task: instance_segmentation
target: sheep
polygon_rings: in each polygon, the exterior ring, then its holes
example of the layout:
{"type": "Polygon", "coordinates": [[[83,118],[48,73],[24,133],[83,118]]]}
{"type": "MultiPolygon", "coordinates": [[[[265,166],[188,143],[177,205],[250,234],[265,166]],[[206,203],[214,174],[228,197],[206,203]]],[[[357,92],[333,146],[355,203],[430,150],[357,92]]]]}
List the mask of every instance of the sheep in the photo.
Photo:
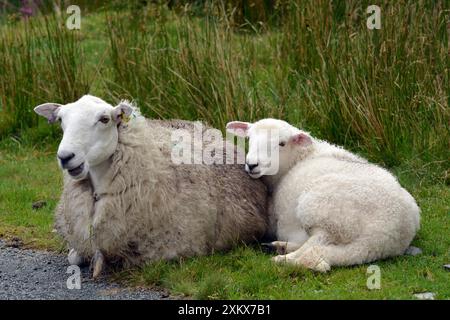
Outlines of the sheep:
{"type": "Polygon", "coordinates": [[[412,196],[402,187],[394,176],[386,170],[341,148],[312,137],[309,133],[298,129],[284,121],[275,119],[264,119],[254,123],[233,121],[227,124],[227,131],[237,135],[249,138],[249,148],[246,158],[246,170],[253,179],[263,178],[271,193],[269,207],[270,215],[274,216],[277,240],[268,245],[279,254],[271,259],[278,263],[286,263],[303,266],[316,271],[327,272],[334,266],[347,266],[361,264],[404,254],[419,228],[420,222],[420,210],[412,196]],[[270,173],[268,169],[275,158],[277,169],[270,173]]]}
{"type": "MultiPolygon", "coordinates": [[[[178,127],[192,131],[197,122],[148,120],[141,115],[137,107],[125,101],[114,107],[97,97],[86,95],[77,101],[65,105],[46,103],[35,107],[35,112],[53,122],[60,121],[63,134],[57,153],[58,162],[64,173],[64,186],[55,214],[55,228],[67,243],[70,250],[68,256],[69,264],[80,264],[91,261],[94,279],[98,277],[107,264],[128,267],[151,261],[166,260],[210,254],[218,250],[226,250],[240,243],[249,243],[262,237],[267,230],[266,187],[262,182],[250,179],[239,164],[225,165],[183,164],[175,165],[171,160],[172,134],[178,127]]],[[[245,157],[244,153],[232,144],[231,149],[245,157]]],[[[224,142],[219,140],[218,146],[222,147],[224,142]]]]}

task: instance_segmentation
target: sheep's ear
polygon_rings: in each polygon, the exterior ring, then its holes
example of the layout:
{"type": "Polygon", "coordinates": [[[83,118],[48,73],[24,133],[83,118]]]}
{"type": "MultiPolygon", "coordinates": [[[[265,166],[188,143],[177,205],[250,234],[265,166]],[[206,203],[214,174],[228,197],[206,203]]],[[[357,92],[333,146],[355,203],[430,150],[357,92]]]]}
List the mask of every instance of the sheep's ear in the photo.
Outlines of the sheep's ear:
{"type": "Polygon", "coordinates": [[[296,134],[290,138],[290,142],[296,145],[305,146],[309,145],[313,142],[312,141],[311,137],[307,134],[303,132],[296,134]]]}
{"type": "Polygon", "coordinates": [[[123,122],[121,121],[128,122],[129,119],[133,111],[133,107],[128,102],[124,101],[120,103],[120,104],[113,108],[112,115],[113,119],[118,123],[123,122]]]}
{"type": "Polygon", "coordinates": [[[55,103],[46,103],[38,106],[34,108],[35,113],[46,118],[47,118],[49,123],[54,123],[56,120],[59,109],[62,105],[55,103]]]}
{"type": "Polygon", "coordinates": [[[247,122],[233,121],[228,123],[227,122],[226,128],[227,132],[228,132],[240,137],[248,137],[248,131],[252,124],[247,122]]]}

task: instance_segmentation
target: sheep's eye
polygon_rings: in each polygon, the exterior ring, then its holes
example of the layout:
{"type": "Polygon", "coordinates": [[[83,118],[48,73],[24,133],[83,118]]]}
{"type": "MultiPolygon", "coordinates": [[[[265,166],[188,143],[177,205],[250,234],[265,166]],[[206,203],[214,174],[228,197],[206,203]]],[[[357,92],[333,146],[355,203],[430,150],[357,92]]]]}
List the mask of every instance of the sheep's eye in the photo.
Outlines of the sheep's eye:
{"type": "Polygon", "coordinates": [[[105,116],[103,117],[102,117],[98,120],[101,122],[105,124],[109,122],[109,118],[105,116]]]}
{"type": "Polygon", "coordinates": [[[279,146],[284,147],[285,146],[285,142],[281,142],[280,141],[279,146]]]}

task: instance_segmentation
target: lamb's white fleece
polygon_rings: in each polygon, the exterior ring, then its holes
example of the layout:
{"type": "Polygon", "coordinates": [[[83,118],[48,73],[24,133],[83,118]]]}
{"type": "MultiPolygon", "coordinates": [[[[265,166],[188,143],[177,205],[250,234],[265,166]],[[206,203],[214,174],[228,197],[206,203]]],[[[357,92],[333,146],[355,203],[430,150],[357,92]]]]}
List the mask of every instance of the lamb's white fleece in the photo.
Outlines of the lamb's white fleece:
{"type": "MultiPolygon", "coordinates": [[[[315,138],[283,121],[272,119],[265,119],[251,125],[248,135],[250,139],[261,139],[261,135],[252,135],[259,129],[279,129],[283,139],[288,139],[280,161],[281,172],[274,176],[264,176],[263,178],[273,192],[269,206],[276,220],[276,233],[279,241],[288,241],[288,254],[275,257],[275,261],[299,264],[320,271],[327,271],[332,266],[342,266],[358,264],[404,254],[419,228],[420,210],[412,196],[404,189],[390,172],[374,164],[341,148],[315,138]],[[309,142],[299,145],[292,142],[292,137],[302,133],[303,141],[309,142]]],[[[245,130],[245,125],[240,124],[245,130]]]]}

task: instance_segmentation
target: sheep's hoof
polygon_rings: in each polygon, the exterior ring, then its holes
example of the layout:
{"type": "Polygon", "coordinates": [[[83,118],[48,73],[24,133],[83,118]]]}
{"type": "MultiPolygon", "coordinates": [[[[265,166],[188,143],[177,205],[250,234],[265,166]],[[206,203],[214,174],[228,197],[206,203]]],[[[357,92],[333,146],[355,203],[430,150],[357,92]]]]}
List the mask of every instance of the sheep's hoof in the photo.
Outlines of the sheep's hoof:
{"type": "Polygon", "coordinates": [[[83,259],[77,252],[77,251],[72,248],[69,252],[67,257],[70,265],[75,265],[79,266],[83,263],[83,259]]]}
{"type": "Polygon", "coordinates": [[[103,270],[104,262],[104,257],[102,253],[98,250],[97,249],[91,262],[91,266],[93,270],[93,279],[97,279],[99,277],[103,270]]]}

